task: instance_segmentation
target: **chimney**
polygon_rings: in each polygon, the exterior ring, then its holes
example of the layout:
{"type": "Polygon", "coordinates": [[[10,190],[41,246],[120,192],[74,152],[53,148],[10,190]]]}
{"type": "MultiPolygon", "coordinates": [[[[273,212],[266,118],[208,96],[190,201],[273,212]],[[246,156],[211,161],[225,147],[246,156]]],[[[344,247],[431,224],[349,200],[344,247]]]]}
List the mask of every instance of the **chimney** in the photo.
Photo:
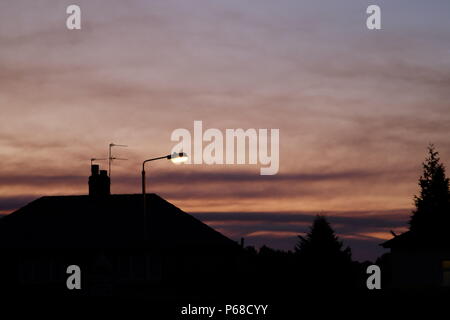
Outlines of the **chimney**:
{"type": "Polygon", "coordinates": [[[89,178],[89,196],[94,197],[102,197],[110,195],[110,179],[107,174],[107,170],[99,170],[99,165],[93,164],[91,167],[91,175],[89,178]]]}
{"type": "Polygon", "coordinates": [[[91,175],[94,176],[99,175],[99,165],[95,164],[94,163],[91,167],[91,175]]]}

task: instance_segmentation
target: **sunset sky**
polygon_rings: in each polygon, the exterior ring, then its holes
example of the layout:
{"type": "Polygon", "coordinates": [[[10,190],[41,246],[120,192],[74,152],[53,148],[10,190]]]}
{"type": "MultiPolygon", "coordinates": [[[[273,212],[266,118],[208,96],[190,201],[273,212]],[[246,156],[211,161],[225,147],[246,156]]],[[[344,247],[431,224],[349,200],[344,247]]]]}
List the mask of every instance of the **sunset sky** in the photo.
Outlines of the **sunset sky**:
{"type": "Polygon", "coordinates": [[[91,0],[27,1],[0,1],[0,213],[6,214],[42,195],[86,194],[90,157],[107,157],[109,142],[128,144],[128,148],[115,149],[115,155],[130,160],[114,162],[112,176],[112,193],[140,193],[140,166],[143,159],[167,154],[176,143],[169,138],[176,128],[193,129],[194,120],[201,120],[205,129],[275,128],[280,130],[280,171],[274,176],[259,176],[260,165],[175,165],[161,161],[149,164],[147,188],[235,240],[245,237],[247,244],[293,249],[296,235],[307,231],[313,216],[318,213],[327,215],[340,236],[352,248],[356,259],[374,258],[383,252],[377,244],[391,237],[390,230],[401,232],[406,228],[427,146],[431,142],[436,145],[444,164],[450,166],[450,0],[351,1],[251,0],[91,0]],[[377,3],[382,9],[382,30],[372,32],[366,28],[366,7],[377,3]],[[82,30],[66,30],[66,6],[77,3],[82,9],[82,30]]]}

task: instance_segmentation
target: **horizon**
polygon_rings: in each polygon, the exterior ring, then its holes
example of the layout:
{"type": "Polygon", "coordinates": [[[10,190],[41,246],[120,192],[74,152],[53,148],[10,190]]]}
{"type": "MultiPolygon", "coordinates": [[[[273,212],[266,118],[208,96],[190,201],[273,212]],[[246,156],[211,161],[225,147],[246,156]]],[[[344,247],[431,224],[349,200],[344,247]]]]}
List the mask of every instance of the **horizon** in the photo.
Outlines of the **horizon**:
{"type": "MultiPolygon", "coordinates": [[[[406,231],[406,226],[410,215],[404,216],[408,209],[402,209],[380,212],[366,211],[354,212],[358,217],[353,216],[347,212],[323,212],[319,213],[305,212],[233,212],[186,212],[238,243],[244,238],[246,246],[252,246],[259,250],[263,245],[277,250],[294,251],[299,235],[303,236],[308,232],[313,220],[317,214],[325,216],[345,246],[349,246],[352,250],[353,258],[358,261],[374,261],[387,251],[378,247],[383,241],[392,238],[390,231],[388,237],[385,232],[374,234],[366,229],[376,228],[374,229],[385,228],[392,230],[406,231]],[[275,231],[259,231],[261,221],[276,225],[271,227],[275,231]],[[351,229],[354,234],[356,229],[363,239],[348,234],[351,229]],[[372,251],[367,251],[367,244],[373,245],[372,251]],[[280,227],[284,230],[277,234],[280,227]],[[299,232],[299,227],[305,231],[299,232]],[[267,238],[273,238],[267,243],[267,238]]],[[[86,194],[72,194],[44,195],[44,197],[61,196],[89,196],[86,194]]],[[[16,211],[12,210],[7,213],[0,213],[0,218],[16,211]]],[[[110,195],[128,195],[141,193],[122,193],[110,195]]],[[[41,198],[39,197],[27,201],[24,205],[41,198]]]]}

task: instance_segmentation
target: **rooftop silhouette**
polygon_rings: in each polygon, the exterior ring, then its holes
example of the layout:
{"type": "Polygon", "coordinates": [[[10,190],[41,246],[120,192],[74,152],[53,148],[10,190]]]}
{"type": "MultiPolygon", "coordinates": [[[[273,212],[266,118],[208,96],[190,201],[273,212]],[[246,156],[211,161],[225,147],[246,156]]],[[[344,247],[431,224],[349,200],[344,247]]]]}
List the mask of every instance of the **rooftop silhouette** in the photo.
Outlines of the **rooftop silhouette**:
{"type": "Polygon", "coordinates": [[[147,236],[143,235],[144,229],[143,195],[139,194],[126,194],[122,195],[111,195],[101,198],[86,195],[76,196],[48,196],[42,197],[30,203],[0,220],[0,247],[22,247],[63,248],[124,247],[132,245],[162,248],[181,248],[190,246],[203,247],[235,247],[237,244],[200,221],[184,212],[155,194],[146,194],[147,208],[147,236]]]}
{"type": "MultiPolygon", "coordinates": [[[[183,285],[192,281],[207,283],[213,273],[232,274],[235,270],[235,257],[243,251],[238,244],[155,194],[126,194],[110,195],[110,180],[107,174],[96,165],[92,165],[89,180],[89,195],[57,196],[44,196],[0,219],[0,250],[3,262],[0,266],[0,282],[7,295],[16,292],[21,295],[37,285],[41,294],[69,294],[65,286],[66,268],[73,263],[83,269],[84,295],[125,295],[129,293],[150,296],[156,293],[155,286],[169,288],[176,287],[180,289],[183,285]]],[[[196,290],[192,285],[185,285],[190,290],[196,290]]],[[[221,280],[215,279],[216,284],[221,280]]]]}

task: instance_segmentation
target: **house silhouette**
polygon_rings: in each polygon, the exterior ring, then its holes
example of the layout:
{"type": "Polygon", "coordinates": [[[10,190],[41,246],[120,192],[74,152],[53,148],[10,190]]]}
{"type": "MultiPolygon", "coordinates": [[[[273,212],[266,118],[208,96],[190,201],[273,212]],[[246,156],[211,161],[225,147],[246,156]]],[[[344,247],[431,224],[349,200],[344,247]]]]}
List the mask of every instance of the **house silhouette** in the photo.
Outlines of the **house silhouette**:
{"type": "Polygon", "coordinates": [[[439,232],[424,234],[411,231],[407,231],[389,240],[382,243],[382,247],[390,249],[390,259],[389,264],[391,275],[391,283],[392,287],[401,288],[425,288],[450,287],[450,236],[439,232]]]}
{"type": "Polygon", "coordinates": [[[105,170],[99,172],[99,165],[93,165],[89,185],[89,195],[71,196],[47,196],[37,199],[0,220],[1,279],[5,290],[38,290],[49,294],[67,292],[66,281],[67,277],[66,268],[70,265],[78,265],[82,271],[82,289],[80,294],[95,295],[118,295],[133,294],[152,295],[157,287],[158,295],[174,295],[174,291],[195,290],[191,283],[207,283],[217,272],[223,275],[217,281],[226,281],[236,268],[236,257],[241,253],[241,246],[155,194],[146,194],[146,213],[144,216],[143,194],[110,194],[110,182],[105,170]]]}

